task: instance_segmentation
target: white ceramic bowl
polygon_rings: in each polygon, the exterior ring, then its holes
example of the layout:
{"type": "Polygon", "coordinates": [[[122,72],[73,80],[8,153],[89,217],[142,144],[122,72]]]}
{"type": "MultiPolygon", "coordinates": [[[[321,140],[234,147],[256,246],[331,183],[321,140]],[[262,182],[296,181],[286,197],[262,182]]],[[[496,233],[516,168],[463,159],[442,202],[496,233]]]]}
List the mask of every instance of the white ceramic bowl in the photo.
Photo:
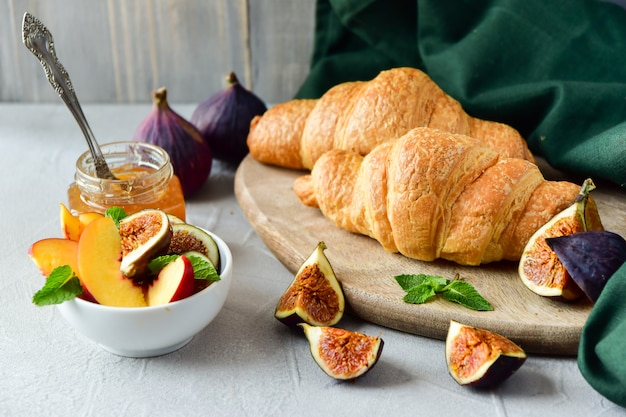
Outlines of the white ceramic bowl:
{"type": "Polygon", "coordinates": [[[228,294],[232,279],[233,262],[231,253],[225,242],[214,234],[209,232],[218,245],[220,256],[220,281],[215,282],[203,290],[185,299],[164,305],[138,308],[127,308],[104,306],[77,298],[63,303],[57,306],[64,319],[79,332],[96,343],[109,352],[125,357],[149,357],[167,354],[179,349],[184,346],[213,320],[222,308],[228,294]]]}

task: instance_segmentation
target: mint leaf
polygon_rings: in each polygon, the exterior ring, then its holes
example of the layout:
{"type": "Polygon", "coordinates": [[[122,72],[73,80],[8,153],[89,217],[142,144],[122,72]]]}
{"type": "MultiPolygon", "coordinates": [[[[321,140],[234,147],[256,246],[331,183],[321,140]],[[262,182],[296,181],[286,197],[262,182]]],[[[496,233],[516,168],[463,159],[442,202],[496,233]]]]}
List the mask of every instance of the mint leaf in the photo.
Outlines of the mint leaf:
{"type": "Polygon", "coordinates": [[[48,277],[43,287],[38,292],[34,294],[32,302],[38,306],[42,306],[58,304],[72,299],[81,294],[83,290],[79,280],[68,265],[65,265],[54,268],[48,277]]]}
{"type": "Polygon", "coordinates": [[[151,273],[155,275],[159,273],[160,270],[168,264],[176,260],[180,255],[174,254],[169,255],[164,255],[154,258],[149,262],[147,266],[151,273]]]}
{"type": "Polygon", "coordinates": [[[400,286],[407,292],[411,290],[412,288],[423,285],[427,285],[431,287],[437,291],[442,288],[449,284],[449,280],[442,277],[424,274],[402,274],[394,277],[400,286]]]}
{"type": "Polygon", "coordinates": [[[105,217],[109,217],[109,218],[113,219],[117,227],[119,228],[119,224],[120,220],[121,220],[127,216],[127,213],[121,208],[116,206],[108,208],[105,212],[105,217]]]}
{"type": "Polygon", "coordinates": [[[459,280],[454,280],[442,290],[442,295],[445,299],[462,305],[468,308],[479,311],[492,311],[493,309],[492,305],[478,293],[474,287],[467,282],[459,280]]]}
{"type": "Polygon", "coordinates": [[[198,256],[190,255],[186,255],[190,261],[193,267],[195,279],[200,279],[214,281],[219,281],[221,278],[212,263],[198,256]]]}
{"type": "Polygon", "coordinates": [[[424,303],[436,295],[436,293],[433,287],[429,285],[419,285],[413,287],[407,291],[407,294],[403,298],[404,301],[409,303],[416,304],[422,304],[424,303]]]}
{"type": "Polygon", "coordinates": [[[412,288],[421,285],[428,280],[428,276],[424,274],[401,274],[403,275],[398,275],[394,277],[403,290],[408,291],[412,288]]]}
{"type": "Polygon", "coordinates": [[[455,302],[468,308],[480,311],[489,311],[493,310],[492,305],[478,293],[472,285],[464,281],[457,279],[458,273],[453,281],[438,276],[423,274],[403,274],[394,277],[398,283],[407,294],[402,298],[406,302],[414,304],[423,304],[437,294],[441,294],[443,298],[449,301],[455,302]]]}

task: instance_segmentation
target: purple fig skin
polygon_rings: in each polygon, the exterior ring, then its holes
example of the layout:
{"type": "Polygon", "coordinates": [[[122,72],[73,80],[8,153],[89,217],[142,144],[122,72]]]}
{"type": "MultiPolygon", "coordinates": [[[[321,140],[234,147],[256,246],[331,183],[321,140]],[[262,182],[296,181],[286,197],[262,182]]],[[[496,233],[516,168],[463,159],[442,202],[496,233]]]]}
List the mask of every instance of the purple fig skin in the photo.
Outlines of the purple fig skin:
{"type": "Polygon", "coordinates": [[[511,376],[525,363],[526,359],[512,356],[508,356],[505,354],[501,354],[491,366],[485,374],[472,381],[468,381],[466,385],[479,389],[486,389],[494,387],[500,384],[511,376]]]}
{"type": "Polygon", "coordinates": [[[546,243],[555,253],[573,280],[582,290],[592,302],[596,302],[607,282],[626,260],[626,240],[618,234],[608,231],[587,231],[554,238],[547,238],[546,243]]]}
{"type": "Polygon", "coordinates": [[[263,114],[267,109],[263,101],[240,84],[235,74],[231,72],[227,80],[229,85],[198,105],[190,120],[200,132],[211,148],[214,158],[233,164],[239,164],[248,153],[247,138],[250,127],[250,123],[255,116],[263,114]]]}
{"type": "Polygon", "coordinates": [[[212,165],[212,154],[210,148],[196,127],[171,109],[167,101],[167,90],[163,87],[152,92],[153,107],[150,113],[139,125],[134,136],[135,141],[150,143],[161,147],[169,154],[174,173],[179,178],[185,199],[194,194],[203,186],[210,174],[212,165]]]}

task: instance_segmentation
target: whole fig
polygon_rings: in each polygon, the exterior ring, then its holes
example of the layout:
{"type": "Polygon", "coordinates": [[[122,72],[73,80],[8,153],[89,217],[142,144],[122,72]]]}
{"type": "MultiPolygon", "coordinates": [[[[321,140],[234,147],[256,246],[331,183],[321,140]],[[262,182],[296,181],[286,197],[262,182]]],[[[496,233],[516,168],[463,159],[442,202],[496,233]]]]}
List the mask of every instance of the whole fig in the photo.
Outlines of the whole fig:
{"type": "Polygon", "coordinates": [[[140,124],[134,135],[134,141],[151,143],[161,147],[169,154],[175,175],[179,178],[184,196],[188,197],[196,193],[206,181],[210,173],[212,164],[212,154],[210,148],[200,133],[194,125],[172,110],[167,101],[167,92],[164,86],[152,92],[153,107],[150,113],[140,124]]]}
{"type": "Polygon", "coordinates": [[[255,116],[263,114],[267,109],[263,101],[253,93],[242,86],[232,71],[227,78],[228,86],[210,97],[198,105],[191,117],[191,122],[196,126],[211,148],[214,158],[233,164],[239,164],[249,151],[246,142],[250,127],[250,123],[255,116]]]}
{"type": "Polygon", "coordinates": [[[556,254],[558,258],[570,275],[573,280],[591,301],[596,302],[609,279],[626,261],[626,240],[618,234],[608,231],[587,231],[546,239],[546,243],[556,254]]]}

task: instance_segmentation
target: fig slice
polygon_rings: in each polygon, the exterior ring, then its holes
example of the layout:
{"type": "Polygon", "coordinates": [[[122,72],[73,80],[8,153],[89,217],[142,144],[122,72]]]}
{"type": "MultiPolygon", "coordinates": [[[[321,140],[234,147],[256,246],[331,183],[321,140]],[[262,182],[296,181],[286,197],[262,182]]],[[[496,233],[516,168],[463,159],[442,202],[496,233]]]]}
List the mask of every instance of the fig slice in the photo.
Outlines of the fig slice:
{"type": "Polygon", "coordinates": [[[591,179],[586,179],[582,185],[578,196],[570,206],[558,213],[535,232],[526,244],[520,259],[518,273],[523,283],[532,291],[542,296],[568,301],[575,301],[583,295],[582,291],[571,278],[569,273],[546,242],[546,238],[558,237],[591,230],[603,230],[602,223],[595,203],[589,194],[596,187],[591,179]]]}
{"type": "Polygon", "coordinates": [[[298,324],[304,331],[305,335],[309,342],[311,353],[315,361],[326,374],[333,378],[341,380],[350,380],[361,376],[368,372],[378,361],[382,352],[384,341],[379,337],[368,336],[362,333],[326,326],[312,326],[305,323],[298,324]]]}
{"type": "Polygon", "coordinates": [[[122,257],[120,270],[124,276],[135,279],[143,277],[148,271],[147,265],[154,258],[165,253],[169,247],[172,236],[172,231],[168,216],[164,211],[156,209],[145,209],[120,219],[119,225],[119,232],[122,242],[122,257]]]}
{"type": "Polygon", "coordinates": [[[309,257],[300,267],[291,283],[280,299],[275,310],[275,318],[288,326],[293,327],[302,322],[316,326],[333,326],[341,320],[345,307],[345,300],[342,289],[336,277],[332,267],[324,253],[326,246],[323,242],[319,242],[315,249],[309,257]]]}
{"type": "Polygon", "coordinates": [[[553,238],[546,238],[546,243],[555,253],[573,280],[591,301],[595,302],[609,279],[626,261],[626,240],[618,234],[608,231],[589,231],[553,238]]]}
{"type": "Polygon", "coordinates": [[[174,223],[172,226],[172,238],[169,246],[168,253],[173,254],[181,254],[192,251],[198,252],[206,256],[214,266],[217,271],[219,271],[220,265],[220,258],[218,246],[209,233],[198,227],[185,223],[174,223]]]}
{"type": "Polygon", "coordinates": [[[519,346],[503,336],[488,330],[470,326],[451,320],[445,344],[445,353],[448,370],[453,379],[460,385],[468,385],[481,388],[487,388],[499,384],[509,377],[521,367],[527,358],[526,353],[519,346]]]}

